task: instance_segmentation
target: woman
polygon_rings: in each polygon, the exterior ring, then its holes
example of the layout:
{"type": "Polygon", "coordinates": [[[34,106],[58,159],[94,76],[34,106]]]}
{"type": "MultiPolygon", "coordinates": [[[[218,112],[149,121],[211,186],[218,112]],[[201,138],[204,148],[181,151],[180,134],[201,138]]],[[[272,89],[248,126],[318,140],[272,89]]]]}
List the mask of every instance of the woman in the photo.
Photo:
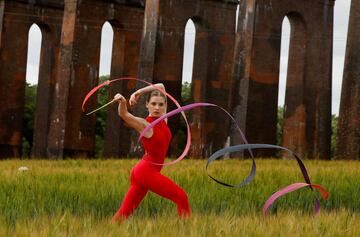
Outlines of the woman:
{"type": "MultiPolygon", "coordinates": [[[[171,133],[167,125],[167,121],[163,120],[143,135],[145,136],[141,139],[145,152],[142,158],[131,171],[130,180],[131,184],[120,208],[112,218],[116,221],[128,218],[138,206],[149,190],[176,203],[179,217],[184,217],[189,216],[191,212],[186,193],[170,179],[160,173],[162,166],[153,163],[163,163],[166,155],[171,138],[171,133]]],[[[118,112],[120,117],[129,125],[140,133],[154,120],[166,113],[166,109],[167,105],[166,96],[152,86],[148,86],[138,90],[131,95],[129,102],[131,106],[135,105],[142,94],[149,92],[146,103],[149,114],[145,119],[135,116],[128,112],[126,99],[121,94],[116,94],[113,98],[119,102],[118,112]]],[[[164,85],[160,83],[155,86],[165,91],[164,85]]]]}

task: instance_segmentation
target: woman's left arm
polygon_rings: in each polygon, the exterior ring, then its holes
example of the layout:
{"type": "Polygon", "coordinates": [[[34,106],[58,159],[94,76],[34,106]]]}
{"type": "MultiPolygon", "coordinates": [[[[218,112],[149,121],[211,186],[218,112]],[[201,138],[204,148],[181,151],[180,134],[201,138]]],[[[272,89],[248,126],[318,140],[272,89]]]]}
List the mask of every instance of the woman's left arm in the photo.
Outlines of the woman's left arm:
{"type": "MultiPolygon", "coordinates": [[[[160,89],[162,93],[165,92],[166,94],[166,90],[165,87],[163,83],[158,83],[156,84],[147,86],[143,88],[141,88],[134,92],[130,97],[129,102],[130,106],[134,106],[137,102],[140,96],[145,93],[155,90],[160,89]]],[[[165,109],[165,113],[167,113],[167,106],[165,109]]],[[[166,118],[164,121],[167,123],[168,119],[166,118]]]]}
{"type": "Polygon", "coordinates": [[[164,92],[166,92],[165,87],[162,83],[158,83],[156,84],[147,86],[143,88],[141,88],[136,91],[131,95],[129,100],[130,106],[134,106],[137,102],[140,96],[145,93],[155,90],[158,88],[164,92]]]}

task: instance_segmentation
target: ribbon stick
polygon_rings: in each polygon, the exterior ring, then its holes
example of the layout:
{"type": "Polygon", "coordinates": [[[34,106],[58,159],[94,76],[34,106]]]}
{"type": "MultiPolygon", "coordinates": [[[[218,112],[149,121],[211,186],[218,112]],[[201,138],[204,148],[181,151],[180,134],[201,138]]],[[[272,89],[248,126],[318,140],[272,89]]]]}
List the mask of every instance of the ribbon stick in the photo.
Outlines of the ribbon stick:
{"type": "Polygon", "coordinates": [[[96,91],[105,86],[110,84],[111,82],[112,81],[108,80],[99,85],[93,88],[85,97],[82,104],[82,110],[84,113],[85,109],[84,108],[86,103],[89,99],[96,91]]]}
{"type": "MultiPolygon", "coordinates": [[[[178,108],[182,108],[181,107],[177,100],[172,96],[161,88],[148,82],[147,81],[132,77],[124,77],[115,79],[111,80],[108,80],[101,84],[95,87],[86,95],[82,104],[82,110],[85,111],[85,106],[87,102],[94,93],[101,88],[114,82],[128,80],[133,80],[141,82],[149,85],[160,91],[160,92],[164,94],[171,99],[178,108]]],[[[187,154],[190,148],[191,142],[191,137],[190,126],[184,112],[181,112],[183,118],[184,118],[187,128],[187,142],[185,147],[182,153],[176,160],[166,163],[160,164],[154,163],[152,164],[163,165],[168,165],[173,164],[183,159],[187,154]]],[[[95,110],[97,111],[102,108],[106,107],[107,105],[111,104],[110,102],[104,105],[97,109],[95,110]]],[[[89,113],[92,113],[96,111],[93,111],[89,113]]]]}
{"type": "Polygon", "coordinates": [[[93,113],[97,112],[97,111],[102,109],[106,107],[116,101],[117,100],[112,99],[114,100],[111,100],[111,101],[96,109],[86,114],[87,115],[93,114],[93,113]]]}

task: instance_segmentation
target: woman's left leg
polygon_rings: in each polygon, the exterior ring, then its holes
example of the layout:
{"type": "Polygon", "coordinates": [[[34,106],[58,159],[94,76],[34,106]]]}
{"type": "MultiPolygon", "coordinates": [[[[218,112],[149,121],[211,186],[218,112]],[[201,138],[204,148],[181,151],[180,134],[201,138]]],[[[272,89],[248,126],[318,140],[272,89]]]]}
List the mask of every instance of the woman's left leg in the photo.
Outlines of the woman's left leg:
{"type": "Polygon", "coordinates": [[[150,176],[146,181],[146,188],[151,191],[176,203],[178,211],[178,215],[181,217],[190,216],[191,212],[191,210],[188,202],[188,198],[186,192],[182,189],[175,183],[172,180],[158,172],[156,172],[150,176]]]}

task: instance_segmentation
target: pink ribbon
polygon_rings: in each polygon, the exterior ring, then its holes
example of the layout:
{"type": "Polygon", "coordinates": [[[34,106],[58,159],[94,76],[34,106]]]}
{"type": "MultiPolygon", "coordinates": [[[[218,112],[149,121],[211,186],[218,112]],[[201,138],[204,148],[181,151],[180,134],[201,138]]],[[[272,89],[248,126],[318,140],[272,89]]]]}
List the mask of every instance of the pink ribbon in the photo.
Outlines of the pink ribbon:
{"type": "MultiPolygon", "coordinates": [[[[295,183],[293,184],[292,184],[283,188],[271,195],[265,203],[263,207],[263,214],[266,215],[267,215],[269,207],[273,204],[275,200],[282,196],[286,195],[286,194],[297,190],[304,187],[308,187],[308,186],[319,190],[321,192],[322,196],[325,200],[328,199],[329,195],[329,193],[321,186],[316,184],[300,183],[295,183]]],[[[316,214],[319,210],[319,206],[316,206],[315,211],[316,214]]]]}

